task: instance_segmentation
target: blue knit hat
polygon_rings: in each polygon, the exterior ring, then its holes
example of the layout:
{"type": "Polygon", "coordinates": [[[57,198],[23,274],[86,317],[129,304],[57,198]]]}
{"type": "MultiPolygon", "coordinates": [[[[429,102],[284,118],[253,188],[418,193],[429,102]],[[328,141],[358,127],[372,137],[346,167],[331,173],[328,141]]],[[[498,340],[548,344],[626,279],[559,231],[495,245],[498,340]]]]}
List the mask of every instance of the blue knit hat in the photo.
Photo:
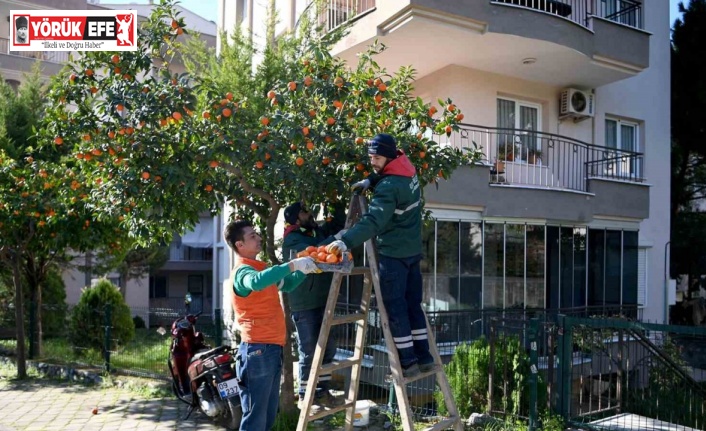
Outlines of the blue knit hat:
{"type": "Polygon", "coordinates": [[[302,210],[302,206],[300,202],[296,202],[292,204],[285,208],[284,215],[285,221],[291,225],[297,224],[299,214],[302,210]]]}
{"type": "Polygon", "coordinates": [[[368,142],[368,154],[373,155],[379,155],[391,159],[397,159],[397,154],[396,141],[391,135],[387,134],[378,134],[368,142]]]}

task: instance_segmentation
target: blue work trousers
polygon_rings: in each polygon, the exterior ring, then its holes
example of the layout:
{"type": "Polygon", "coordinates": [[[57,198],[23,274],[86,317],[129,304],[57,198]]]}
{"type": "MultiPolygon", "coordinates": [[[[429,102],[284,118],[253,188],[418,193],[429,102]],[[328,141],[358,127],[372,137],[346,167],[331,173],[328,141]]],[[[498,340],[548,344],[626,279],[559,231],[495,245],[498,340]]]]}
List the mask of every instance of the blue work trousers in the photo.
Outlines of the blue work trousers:
{"type": "MultiPolygon", "coordinates": [[[[325,307],[321,307],[309,310],[296,311],[292,312],[292,319],[296,328],[296,336],[298,347],[299,360],[298,364],[299,372],[299,387],[298,391],[300,399],[304,397],[307,386],[314,354],[322,324],[325,307]]],[[[335,342],[329,333],[323,360],[323,364],[327,364],[333,361],[336,351],[335,342]]],[[[316,395],[320,396],[330,388],[331,374],[319,375],[319,379],[316,389],[316,395]]]]}
{"type": "Polygon", "coordinates": [[[404,258],[396,258],[379,255],[379,268],[380,282],[383,302],[388,315],[390,329],[396,346],[398,350],[400,362],[403,368],[407,368],[416,363],[423,364],[429,364],[433,362],[433,358],[429,352],[428,336],[425,315],[421,305],[423,293],[422,277],[420,267],[421,255],[404,258]]]}

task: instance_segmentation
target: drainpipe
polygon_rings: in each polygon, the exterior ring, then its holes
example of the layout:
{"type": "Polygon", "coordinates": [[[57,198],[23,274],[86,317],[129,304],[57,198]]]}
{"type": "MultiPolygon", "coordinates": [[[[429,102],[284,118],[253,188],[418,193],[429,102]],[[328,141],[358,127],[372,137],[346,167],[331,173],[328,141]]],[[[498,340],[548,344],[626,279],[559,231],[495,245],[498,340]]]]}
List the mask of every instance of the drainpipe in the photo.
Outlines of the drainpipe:
{"type": "Polygon", "coordinates": [[[668,258],[671,250],[670,245],[671,241],[666,241],[664,249],[664,299],[664,314],[663,323],[668,325],[669,313],[669,307],[668,303],[669,293],[668,291],[669,287],[669,267],[668,258]]]}

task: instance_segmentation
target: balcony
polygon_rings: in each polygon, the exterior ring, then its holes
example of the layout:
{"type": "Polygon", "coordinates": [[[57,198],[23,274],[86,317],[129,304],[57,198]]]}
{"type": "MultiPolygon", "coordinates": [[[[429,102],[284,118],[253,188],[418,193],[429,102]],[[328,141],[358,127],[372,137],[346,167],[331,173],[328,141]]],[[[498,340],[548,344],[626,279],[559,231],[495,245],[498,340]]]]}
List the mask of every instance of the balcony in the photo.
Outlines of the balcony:
{"type": "Polygon", "coordinates": [[[424,191],[427,204],[430,208],[465,209],[481,212],[485,217],[516,218],[578,223],[590,223],[596,217],[638,221],[649,216],[650,188],[643,180],[644,155],[640,153],[590,144],[555,134],[469,125],[462,125],[460,130],[451,134],[432,137],[437,143],[458,148],[477,146],[485,155],[480,164],[458,168],[449,180],[427,186],[424,191]]]}
{"type": "Polygon", "coordinates": [[[38,60],[42,61],[42,73],[47,76],[58,74],[61,70],[64,63],[68,62],[69,52],[47,51],[10,51],[10,40],[4,37],[0,37],[0,68],[8,71],[3,78],[21,80],[22,73],[31,73],[32,65],[38,60]]]}
{"type": "Polygon", "coordinates": [[[594,88],[634,76],[649,67],[649,33],[644,31],[643,3],[635,0],[468,0],[449,2],[434,0],[391,0],[377,3],[373,0],[327,0],[318,11],[318,19],[328,30],[337,27],[348,20],[356,20],[351,31],[334,49],[334,54],[354,65],[357,60],[356,54],[377,39],[391,48],[378,57],[379,63],[389,69],[412,65],[420,78],[452,64],[511,77],[563,87],[574,86],[594,88]],[[538,59],[531,67],[522,67],[525,58],[538,59]]]}
{"type": "Polygon", "coordinates": [[[510,185],[583,192],[590,192],[590,180],[595,179],[609,180],[639,184],[644,182],[642,171],[644,155],[642,153],[590,144],[564,136],[541,132],[513,129],[505,129],[462,124],[460,131],[452,133],[449,137],[443,135],[433,137],[437,143],[457,148],[474,147],[480,148],[484,155],[483,163],[490,167],[489,184],[510,185]]]}

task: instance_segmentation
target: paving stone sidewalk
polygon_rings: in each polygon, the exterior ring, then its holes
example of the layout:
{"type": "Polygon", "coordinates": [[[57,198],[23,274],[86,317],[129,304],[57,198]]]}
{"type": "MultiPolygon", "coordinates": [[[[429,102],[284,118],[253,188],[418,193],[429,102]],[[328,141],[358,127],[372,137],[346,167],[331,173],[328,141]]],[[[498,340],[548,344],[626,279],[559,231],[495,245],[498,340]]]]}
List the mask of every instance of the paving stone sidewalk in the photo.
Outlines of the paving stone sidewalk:
{"type": "Polygon", "coordinates": [[[93,431],[172,430],[223,430],[195,411],[187,422],[180,419],[185,415],[187,406],[174,398],[146,399],[125,389],[92,387],[42,379],[23,382],[0,381],[0,431],[33,431],[56,430],[76,431],[83,430],[93,431]],[[93,407],[97,407],[97,414],[92,413],[93,407]]]}
{"type": "MultiPolygon", "coordinates": [[[[126,389],[91,386],[49,379],[32,379],[21,382],[0,379],[0,431],[52,431],[56,430],[75,431],[83,430],[92,431],[112,431],[223,430],[196,410],[187,421],[182,420],[188,406],[174,398],[165,398],[149,399],[126,389]],[[97,407],[97,415],[91,411],[97,407]]],[[[381,431],[390,429],[385,415],[371,415],[369,426],[354,429],[360,431],[381,431]]],[[[317,430],[325,430],[338,431],[342,429],[318,423],[312,427],[317,430]]]]}

